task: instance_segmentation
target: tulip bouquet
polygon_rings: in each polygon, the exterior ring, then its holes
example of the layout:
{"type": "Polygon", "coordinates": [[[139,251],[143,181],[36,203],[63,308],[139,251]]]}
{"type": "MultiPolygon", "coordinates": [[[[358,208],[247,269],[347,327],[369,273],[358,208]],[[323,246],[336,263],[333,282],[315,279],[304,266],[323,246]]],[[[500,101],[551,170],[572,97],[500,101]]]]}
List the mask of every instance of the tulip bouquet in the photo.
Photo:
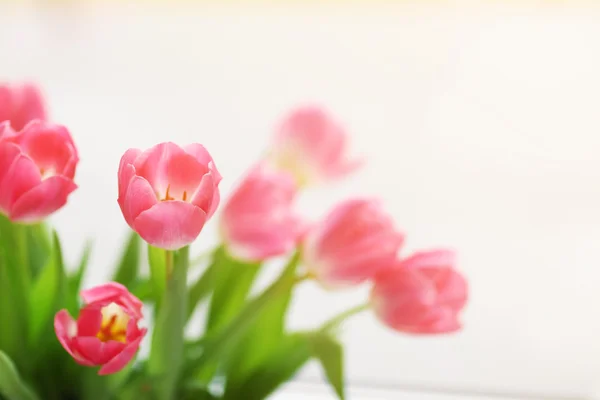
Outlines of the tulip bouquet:
{"type": "Polygon", "coordinates": [[[361,163],[347,157],[347,133],[330,115],[315,106],[295,109],[278,125],[270,150],[252,166],[226,201],[220,202],[219,184],[222,178],[208,150],[200,144],[181,146],[166,141],[147,150],[130,149],[124,152],[118,170],[118,193],[114,194],[131,234],[116,265],[112,281],[82,288],[91,248],[84,248],[79,265],[65,266],[59,237],[44,220],[67,203],[68,195],[77,188],[74,179],[79,156],[75,142],[67,128],[49,121],[40,91],[32,85],[0,85],[0,398],[4,400],[96,400],[265,399],[313,358],[321,364],[324,375],[339,398],[344,399],[343,349],[337,337],[341,324],[353,315],[370,309],[389,328],[408,334],[439,334],[460,330],[459,314],[467,299],[467,282],[456,269],[454,252],[442,249],[424,251],[405,257],[399,255],[404,238],[378,200],[367,198],[343,200],[320,221],[309,223],[293,209],[297,193],[323,182],[330,182],[354,171],[361,163]],[[325,290],[343,290],[367,283],[372,288],[370,298],[308,331],[289,331],[285,318],[295,287],[311,279],[325,290]],[[190,270],[195,267],[189,248],[218,209],[221,244],[212,250],[198,278],[190,279],[190,270]],[[274,257],[288,257],[278,276],[263,291],[252,290],[262,265],[274,257]],[[193,313],[203,306],[207,315],[201,335],[185,335],[193,313]],[[140,343],[148,343],[149,356],[137,357],[140,343]]]}

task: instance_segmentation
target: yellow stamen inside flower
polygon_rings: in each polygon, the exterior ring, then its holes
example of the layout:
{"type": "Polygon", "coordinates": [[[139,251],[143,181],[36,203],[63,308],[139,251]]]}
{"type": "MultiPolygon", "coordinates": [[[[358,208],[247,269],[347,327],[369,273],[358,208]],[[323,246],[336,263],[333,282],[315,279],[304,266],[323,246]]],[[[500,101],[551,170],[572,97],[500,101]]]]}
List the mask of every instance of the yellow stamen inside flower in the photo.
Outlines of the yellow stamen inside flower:
{"type": "MultiPolygon", "coordinates": [[[[164,198],[160,199],[160,201],[169,201],[176,200],[176,198],[172,197],[169,192],[170,192],[170,185],[168,185],[166,191],[164,198]]],[[[185,191],[183,191],[182,198],[183,201],[187,201],[187,192],[185,191]]]]}
{"type": "Polygon", "coordinates": [[[106,342],[111,340],[125,343],[126,341],[127,326],[130,318],[120,306],[114,303],[111,303],[101,309],[102,319],[101,327],[96,336],[103,342],[106,342]]]}

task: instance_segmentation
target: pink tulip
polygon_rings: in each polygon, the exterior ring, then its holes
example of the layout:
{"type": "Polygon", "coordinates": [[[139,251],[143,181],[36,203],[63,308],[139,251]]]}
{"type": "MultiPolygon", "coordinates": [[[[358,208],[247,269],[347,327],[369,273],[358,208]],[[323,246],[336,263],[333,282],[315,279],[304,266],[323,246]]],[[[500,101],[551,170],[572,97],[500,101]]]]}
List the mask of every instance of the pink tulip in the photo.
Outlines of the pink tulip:
{"type": "Polygon", "coordinates": [[[8,122],[0,123],[0,212],[8,216],[12,221],[28,223],[40,221],[66,204],[68,195],[78,187],[73,181],[77,164],[79,160],[77,150],[69,132],[65,127],[40,121],[32,121],[21,132],[14,132],[8,122]]]}
{"type": "Polygon", "coordinates": [[[175,250],[188,245],[196,239],[208,219],[214,214],[220,200],[218,187],[221,177],[208,151],[201,144],[192,144],[182,148],[171,142],[159,144],[144,152],[137,149],[130,149],[122,156],[118,173],[119,189],[118,202],[126,221],[145,241],[154,246],[169,250],[175,250]]]}
{"type": "Polygon", "coordinates": [[[296,193],[296,188],[293,178],[287,173],[270,169],[263,164],[253,168],[233,194],[224,207],[221,222],[221,232],[229,251],[234,257],[248,261],[257,261],[287,253],[296,246],[301,227],[300,219],[294,214],[292,208],[296,193]]]}
{"type": "Polygon", "coordinates": [[[371,278],[379,271],[392,265],[403,242],[404,236],[396,230],[391,217],[384,212],[379,202],[372,199],[352,199],[340,204],[320,223],[307,233],[303,248],[303,259],[309,274],[328,287],[343,286],[350,284],[357,284],[371,278]]]}
{"type": "Polygon", "coordinates": [[[40,91],[36,86],[29,84],[16,85],[0,84],[0,122],[9,121],[13,129],[20,130],[24,128],[26,124],[35,119],[46,120],[46,111],[42,95],[40,91]]]}
{"type": "Polygon", "coordinates": [[[285,118],[276,133],[269,158],[275,167],[291,172],[295,177],[299,185],[303,185],[340,178],[358,168],[362,162],[355,160],[349,160],[347,153],[347,146],[348,136],[344,129],[340,126],[323,110],[317,107],[304,107],[295,110],[285,118]]]}
{"type": "Polygon", "coordinates": [[[386,324],[397,331],[415,334],[430,334],[454,332],[460,329],[461,325],[458,318],[459,313],[466,303],[468,295],[467,283],[463,276],[454,269],[455,261],[455,256],[453,252],[445,250],[436,250],[416,254],[404,260],[398,261],[393,267],[378,274],[375,278],[371,296],[371,304],[377,316],[386,324]]]}
{"type": "Polygon", "coordinates": [[[64,308],[55,315],[54,326],[57,337],[61,344],[77,363],[86,366],[103,366],[97,374],[102,375],[113,374],[123,369],[135,355],[147,330],[138,326],[142,316],[142,302],[128,291],[124,286],[113,282],[80,292],[86,306],[81,309],[78,319],[74,320],[64,308]]]}

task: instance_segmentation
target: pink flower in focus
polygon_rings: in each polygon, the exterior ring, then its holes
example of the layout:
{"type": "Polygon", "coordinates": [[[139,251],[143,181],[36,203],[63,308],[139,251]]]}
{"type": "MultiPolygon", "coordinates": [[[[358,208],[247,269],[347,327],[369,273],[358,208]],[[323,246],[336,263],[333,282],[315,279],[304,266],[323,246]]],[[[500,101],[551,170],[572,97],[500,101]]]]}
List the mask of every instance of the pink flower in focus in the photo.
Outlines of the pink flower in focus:
{"type": "Polygon", "coordinates": [[[331,287],[360,283],[372,277],[379,271],[392,265],[403,242],[405,236],[396,230],[391,217],[385,213],[378,201],[373,199],[352,199],[339,204],[320,224],[307,233],[303,248],[303,260],[309,273],[326,286],[331,287]]]}
{"type": "Polygon", "coordinates": [[[137,149],[130,149],[122,156],[118,173],[119,189],[118,202],[127,223],[147,242],[153,246],[169,250],[174,250],[188,245],[196,239],[208,219],[214,214],[220,200],[218,187],[221,177],[208,151],[201,144],[192,144],[182,148],[171,142],[159,144],[144,152],[137,149]]]}
{"type": "Polygon", "coordinates": [[[262,164],[252,169],[233,194],[224,207],[221,219],[221,231],[229,250],[234,257],[249,261],[257,261],[287,253],[296,246],[301,227],[300,219],[294,214],[292,208],[296,193],[296,188],[293,178],[285,172],[272,170],[262,164]]]}
{"type": "Polygon", "coordinates": [[[461,274],[455,270],[455,256],[453,252],[446,250],[436,250],[416,254],[404,260],[398,261],[394,267],[383,271],[376,276],[371,295],[371,303],[375,313],[385,324],[397,331],[416,334],[430,334],[454,332],[462,328],[458,317],[467,300],[468,292],[467,282],[461,274]]]}
{"type": "Polygon", "coordinates": [[[327,181],[339,178],[357,169],[360,165],[361,161],[348,159],[347,150],[348,136],[344,129],[335,122],[324,110],[317,107],[304,107],[295,110],[285,118],[276,133],[270,155],[270,160],[276,168],[291,172],[300,186],[316,182],[327,181]]]}
{"type": "Polygon", "coordinates": [[[86,366],[102,366],[98,373],[104,375],[116,373],[125,367],[135,355],[146,332],[146,328],[140,328],[138,324],[142,317],[142,302],[128,291],[124,286],[113,282],[82,291],[81,295],[85,303],[84,307],[80,312],[78,319],[74,320],[64,308],[56,314],[54,324],[56,335],[61,344],[77,363],[86,366]]]}
{"type": "Polygon", "coordinates": [[[0,84],[0,122],[9,121],[13,129],[18,131],[22,129],[32,120],[45,120],[47,115],[42,94],[38,88],[31,84],[14,85],[4,84],[0,84]]]}
{"type": "Polygon", "coordinates": [[[65,127],[40,121],[32,121],[21,132],[14,132],[8,122],[0,123],[0,212],[6,215],[14,222],[23,222],[27,223],[40,221],[66,204],[68,195],[78,187],[73,181],[77,164],[79,160],[77,150],[70,134],[65,127]]]}

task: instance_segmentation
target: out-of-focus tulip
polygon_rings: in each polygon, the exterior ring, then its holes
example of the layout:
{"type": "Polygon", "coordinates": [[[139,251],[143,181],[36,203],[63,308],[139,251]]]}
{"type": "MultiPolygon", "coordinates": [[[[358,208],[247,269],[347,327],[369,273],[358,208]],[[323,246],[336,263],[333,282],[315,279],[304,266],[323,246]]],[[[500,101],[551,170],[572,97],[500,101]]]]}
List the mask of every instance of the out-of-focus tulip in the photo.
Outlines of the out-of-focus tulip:
{"type": "Polygon", "coordinates": [[[43,98],[39,89],[35,86],[31,84],[14,85],[8,84],[0,84],[0,122],[9,121],[13,129],[18,131],[22,129],[32,120],[46,120],[46,111],[43,98]]]}
{"type": "Polygon", "coordinates": [[[65,127],[40,121],[33,121],[18,133],[11,129],[9,122],[0,123],[0,212],[8,216],[12,221],[29,223],[40,221],[66,204],[68,195],[78,187],[73,181],[77,164],[79,160],[77,150],[70,134],[65,127]]]}
{"type": "Polygon", "coordinates": [[[291,172],[296,179],[298,185],[302,186],[313,183],[333,180],[341,177],[353,171],[360,166],[361,162],[357,160],[349,160],[347,152],[348,136],[344,129],[329,115],[323,109],[316,107],[303,107],[293,111],[283,120],[276,133],[268,159],[275,167],[291,172]]]}
{"type": "Polygon", "coordinates": [[[84,307],[80,312],[78,319],[74,320],[65,309],[60,311],[55,316],[54,325],[57,338],[65,349],[74,359],[78,363],[85,366],[102,366],[98,373],[104,375],[116,373],[125,367],[135,355],[147,330],[138,326],[142,316],[142,302],[128,291],[125,287],[117,283],[108,283],[91,289],[82,291],[81,295],[85,303],[84,307]]]}
{"type": "Polygon", "coordinates": [[[214,214],[220,200],[218,187],[221,177],[208,151],[201,144],[192,144],[182,148],[171,142],[159,144],[144,152],[137,149],[130,149],[122,156],[118,173],[119,195],[118,202],[126,221],[145,241],[154,246],[169,250],[176,250],[193,242],[201,231],[206,221],[214,214]]]}
{"type": "Polygon", "coordinates": [[[454,332],[460,329],[459,313],[466,304],[468,293],[467,283],[463,276],[455,270],[455,256],[453,252],[446,250],[435,250],[416,254],[404,260],[398,261],[392,268],[380,272],[375,278],[371,296],[371,303],[375,313],[384,323],[393,329],[402,332],[416,334],[430,334],[454,332]]]}
{"type": "Polygon", "coordinates": [[[308,272],[326,287],[345,286],[362,282],[372,277],[379,271],[392,265],[403,242],[404,235],[396,230],[391,217],[385,213],[379,201],[372,199],[352,199],[339,204],[326,218],[307,233],[303,246],[303,259],[308,272]]]}
{"type": "Polygon", "coordinates": [[[263,164],[254,167],[241,183],[223,208],[221,223],[221,232],[229,251],[234,257],[248,261],[256,261],[284,254],[296,246],[301,228],[301,221],[293,211],[293,204],[296,193],[296,188],[293,177],[285,172],[273,170],[263,164]]]}

